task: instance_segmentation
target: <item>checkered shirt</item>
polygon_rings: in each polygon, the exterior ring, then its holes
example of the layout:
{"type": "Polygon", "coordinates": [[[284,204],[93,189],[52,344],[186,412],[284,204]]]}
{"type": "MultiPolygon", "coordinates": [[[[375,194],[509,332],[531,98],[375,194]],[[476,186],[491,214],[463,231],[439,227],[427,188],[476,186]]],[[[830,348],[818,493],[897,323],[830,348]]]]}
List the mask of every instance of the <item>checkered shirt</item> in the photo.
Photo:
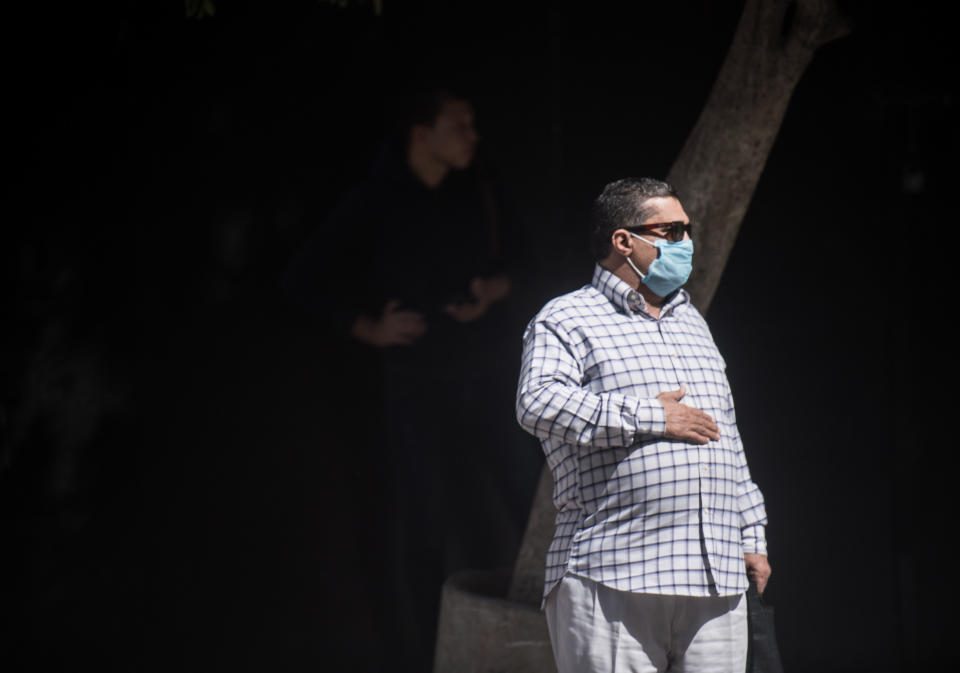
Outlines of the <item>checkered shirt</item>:
{"type": "Polygon", "coordinates": [[[554,480],[553,500],[557,510],[555,534],[547,554],[544,598],[568,571],[619,590],[682,596],[736,595],[747,590],[744,552],[766,553],[764,499],[750,476],[735,419],[734,406],[724,364],[705,321],[682,289],[671,297],[656,320],[648,313],[642,296],[608,270],[597,265],[591,285],[549,301],[525,329],[521,374],[517,394],[517,417],[522,427],[540,439],[554,480]],[[722,438],[700,445],[665,438],[665,410],[656,395],[682,387],[687,387],[682,403],[702,410],[716,421],[722,438]]]}

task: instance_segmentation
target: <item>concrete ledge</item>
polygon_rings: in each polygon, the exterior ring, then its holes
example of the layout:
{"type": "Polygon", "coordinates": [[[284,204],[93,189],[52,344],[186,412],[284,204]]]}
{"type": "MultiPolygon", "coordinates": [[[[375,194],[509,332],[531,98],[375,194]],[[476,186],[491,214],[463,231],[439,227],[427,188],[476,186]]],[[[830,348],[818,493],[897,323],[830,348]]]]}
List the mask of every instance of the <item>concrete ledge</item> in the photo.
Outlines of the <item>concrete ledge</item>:
{"type": "Polygon", "coordinates": [[[538,606],[512,602],[506,599],[511,573],[506,570],[485,571],[467,570],[452,575],[444,585],[441,602],[434,673],[552,673],[556,671],[545,619],[538,606]]]}

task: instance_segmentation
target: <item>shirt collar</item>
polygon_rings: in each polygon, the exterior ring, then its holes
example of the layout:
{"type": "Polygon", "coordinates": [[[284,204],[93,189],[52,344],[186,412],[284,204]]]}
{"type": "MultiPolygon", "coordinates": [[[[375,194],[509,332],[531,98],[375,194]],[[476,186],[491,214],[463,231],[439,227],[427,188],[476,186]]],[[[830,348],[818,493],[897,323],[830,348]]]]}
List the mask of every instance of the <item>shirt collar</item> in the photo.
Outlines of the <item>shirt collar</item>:
{"type": "MultiPolygon", "coordinates": [[[[622,312],[629,313],[646,312],[646,303],[641,294],[613,273],[596,263],[591,284],[622,312]]],[[[669,298],[662,308],[660,315],[664,315],[678,306],[689,301],[689,294],[681,288],[669,298]]]]}

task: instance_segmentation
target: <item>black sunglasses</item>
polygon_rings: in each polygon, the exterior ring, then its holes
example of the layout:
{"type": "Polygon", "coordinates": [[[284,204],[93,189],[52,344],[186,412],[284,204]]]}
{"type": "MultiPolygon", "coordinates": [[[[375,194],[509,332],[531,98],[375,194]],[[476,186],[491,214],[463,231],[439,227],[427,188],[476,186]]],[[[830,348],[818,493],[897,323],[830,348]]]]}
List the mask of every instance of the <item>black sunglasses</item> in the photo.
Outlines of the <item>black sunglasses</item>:
{"type": "Polygon", "coordinates": [[[677,242],[683,240],[685,234],[689,235],[692,239],[692,231],[691,224],[678,221],[673,222],[627,226],[622,228],[633,233],[652,233],[659,234],[661,230],[665,230],[665,237],[672,242],[677,242]]]}

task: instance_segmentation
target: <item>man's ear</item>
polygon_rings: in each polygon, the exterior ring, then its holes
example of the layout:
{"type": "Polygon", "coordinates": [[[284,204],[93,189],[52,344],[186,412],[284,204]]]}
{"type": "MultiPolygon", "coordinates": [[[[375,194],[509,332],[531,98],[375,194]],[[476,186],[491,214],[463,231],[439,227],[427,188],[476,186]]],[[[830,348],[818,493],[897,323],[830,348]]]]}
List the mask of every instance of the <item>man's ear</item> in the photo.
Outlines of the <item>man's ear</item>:
{"type": "Polygon", "coordinates": [[[624,256],[628,256],[632,253],[634,244],[633,239],[629,232],[623,229],[616,229],[611,236],[611,245],[613,250],[624,256]]]}
{"type": "Polygon", "coordinates": [[[421,144],[426,142],[429,130],[431,130],[426,125],[420,124],[413,124],[410,128],[410,132],[409,134],[411,143],[416,143],[421,144]]]}

